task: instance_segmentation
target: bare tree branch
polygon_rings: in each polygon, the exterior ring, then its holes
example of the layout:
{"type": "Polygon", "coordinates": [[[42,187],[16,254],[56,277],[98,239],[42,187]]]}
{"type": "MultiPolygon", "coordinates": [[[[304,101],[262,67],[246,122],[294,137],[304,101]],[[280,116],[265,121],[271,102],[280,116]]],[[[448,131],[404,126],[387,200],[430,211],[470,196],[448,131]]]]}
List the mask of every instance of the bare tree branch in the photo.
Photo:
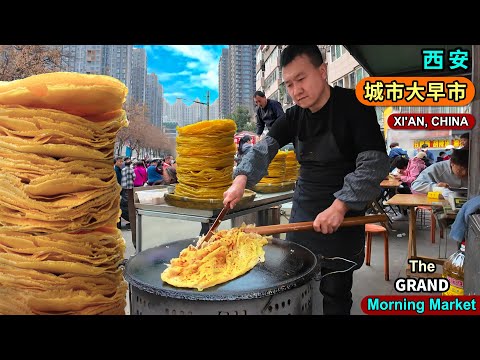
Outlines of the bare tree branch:
{"type": "Polygon", "coordinates": [[[50,45],[0,45],[0,81],[10,81],[25,78],[32,75],[50,72],[65,70],[65,65],[62,60],[65,56],[58,46],[50,45]]]}

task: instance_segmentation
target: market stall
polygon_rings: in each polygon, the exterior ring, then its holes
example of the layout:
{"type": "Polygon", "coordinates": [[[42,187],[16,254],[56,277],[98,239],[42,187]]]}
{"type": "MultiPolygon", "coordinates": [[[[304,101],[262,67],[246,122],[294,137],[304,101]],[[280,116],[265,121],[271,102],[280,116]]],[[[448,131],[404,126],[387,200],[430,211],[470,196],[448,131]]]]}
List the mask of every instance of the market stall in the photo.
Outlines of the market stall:
{"type": "MultiPolygon", "coordinates": [[[[432,46],[430,45],[343,45],[367,72],[371,76],[426,76],[422,62],[418,60],[422,50],[432,46]]],[[[470,215],[468,225],[469,230],[467,234],[468,242],[465,253],[465,281],[464,285],[465,295],[476,294],[480,293],[480,259],[477,248],[480,243],[480,228],[477,215],[470,215]]],[[[470,145],[468,189],[468,199],[480,195],[480,126],[478,121],[480,117],[480,95],[477,89],[471,108],[471,114],[476,118],[476,123],[470,134],[470,145]]],[[[463,72],[446,67],[436,71],[429,71],[427,76],[464,76],[471,80],[477,87],[480,82],[480,67],[478,59],[480,58],[480,45],[434,45],[435,49],[441,49],[447,51],[459,48],[468,50],[471,62],[471,68],[463,72]]]]}
{"type": "MultiPolygon", "coordinates": [[[[226,215],[224,220],[232,220],[232,227],[243,222],[250,223],[254,223],[259,226],[277,224],[280,222],[279,214],[272,216],[271,208],[291,201],[293,196],[293,190],[285,192],[266,194],[261,194],[257,193],[252,201],[243,205],[239,205],[226,215]]],[[[212,224],[222,208],[212,209],[203,209],[188,207],[171,206],[167,204],[151,205],[142,204],[136,201],[135,205],[137,214],[137,221],[136,248],[137,252],[143,251],[142,242],[143,244],[142,224],[144,216],[148,216],[160,218],[166,218],[180,220],[185,220],[212,224]]]]}

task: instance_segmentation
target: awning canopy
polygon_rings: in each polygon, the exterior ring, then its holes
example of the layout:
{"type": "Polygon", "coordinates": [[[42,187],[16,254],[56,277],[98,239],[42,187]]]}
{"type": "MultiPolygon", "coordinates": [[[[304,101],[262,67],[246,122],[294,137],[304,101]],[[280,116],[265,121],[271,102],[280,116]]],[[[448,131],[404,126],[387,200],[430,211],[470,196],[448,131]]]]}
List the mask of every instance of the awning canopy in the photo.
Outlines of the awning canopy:
{"type": "Polygon", "coordinates": [[[368,73],[371,76],[449,76],[460,76],[471,77],[471,71],[450,70],[447,61],[449,52],[458,48],[470,51],[470,64],[472,64],[472,45],[343,45],[347,50],[368,73]],[[423,71],[422,66],[423,58],[422,49],[439,50],[444,50],[444,71],[423,71]]]}

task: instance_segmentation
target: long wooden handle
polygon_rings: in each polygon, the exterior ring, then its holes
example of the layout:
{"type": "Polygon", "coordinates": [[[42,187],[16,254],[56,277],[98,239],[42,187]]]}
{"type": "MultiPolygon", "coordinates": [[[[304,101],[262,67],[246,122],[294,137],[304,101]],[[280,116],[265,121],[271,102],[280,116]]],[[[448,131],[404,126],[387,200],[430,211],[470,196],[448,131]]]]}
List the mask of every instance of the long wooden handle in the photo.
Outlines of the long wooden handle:
{"type": "MultiPolygon", "coordinates": [[[[313,230],[313,220],[308,222],[301,222],[285,224],[272,225],[248,228],[243,229],[246,232],[252,232],[257,233],[261,235],[267,235],[283,233],[290,232],[302,231],[306,231],[313,230]]],[[[366,224],[369,223],[384,222],[388,221],[387,215],[370,215],[372,216],[367,216],[351,217],[345,218],[339,227],[348,227],[366,224]]]]}
{"type": "Polygon", "coordinates": [[[197,243],[197,248],[200,248],[203,243],[206,242],[213,236],[214,232],[218,227],[228,211],[230,210],[230,205],[228,202],[228,204],[224,206],[224,207],[219,214],[203,239],[197,243]]]}

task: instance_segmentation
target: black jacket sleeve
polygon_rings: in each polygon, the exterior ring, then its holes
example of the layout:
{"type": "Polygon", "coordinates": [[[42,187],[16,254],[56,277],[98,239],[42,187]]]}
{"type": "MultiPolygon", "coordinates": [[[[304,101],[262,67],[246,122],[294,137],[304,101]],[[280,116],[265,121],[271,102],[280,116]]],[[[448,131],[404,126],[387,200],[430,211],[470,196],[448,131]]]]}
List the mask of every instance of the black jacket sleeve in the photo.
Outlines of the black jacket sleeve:
{"type": "Polygon", "coordinates": [[[280,148],[288,144],[293,141],[293,132],[288,121],[287,122],[287,117],[284,112],[274,123],[269,131],[268,135],[273,138],[278,142],[280,148]]]}
{"type": "Polygon", "coordinates": [[[257,108],[256,113],[256,121],[257,131],[256,133],[259,137],[263,132],[265,127],[265,123],[263,121],[260,117],[259,112],[259,108],[257,108]]]}
{"type": "Polygon", "coordinates": [[[275,115],[276,120],[277,119],[283,115],[285,114],[285,113],[280,103],[276,101],[275,100],[272,104],[272,108],[275,115]]]}

